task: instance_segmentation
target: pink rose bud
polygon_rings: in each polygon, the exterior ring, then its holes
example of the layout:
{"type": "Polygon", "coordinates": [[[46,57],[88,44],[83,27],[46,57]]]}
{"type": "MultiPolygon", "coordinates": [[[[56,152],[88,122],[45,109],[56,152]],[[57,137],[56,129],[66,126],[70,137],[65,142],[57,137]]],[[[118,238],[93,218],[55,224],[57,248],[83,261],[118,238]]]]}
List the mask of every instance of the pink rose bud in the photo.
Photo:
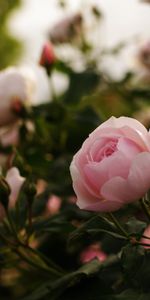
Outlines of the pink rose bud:
{"type": "Polygon", "coordinates": [[[107,257],[106,253],[103,252],[100,247],[99,244],[94,244],[92,245],[91,245],[81,252],[80,257],[80,261],[83,263],[87,263],[96,258],[101,262],[105,261],[107,257]]]}
{"type": "Polygon", "coordinates": [[[52,67],[52,66],[56,60],[56,56],[55,56],[53,47],[51,43],[50,42],[46,42],[43,48],[40,59],[39,64],[47,69],[52,67]]]}
{"type": "Polygon", "coordinates": [[[150,134],[147,130],[141,123],[134,119],[126,117],[114,118],[116,117],[111,117],[92,132],[83,144],[81,148],[74,156],[70,168],[73,183],[73,187],[77,197],[77,204],[79,208],[94,211],[109,212],[118,210],[126,204],[133,202],[143,197],[150,188],[150,134]]]}

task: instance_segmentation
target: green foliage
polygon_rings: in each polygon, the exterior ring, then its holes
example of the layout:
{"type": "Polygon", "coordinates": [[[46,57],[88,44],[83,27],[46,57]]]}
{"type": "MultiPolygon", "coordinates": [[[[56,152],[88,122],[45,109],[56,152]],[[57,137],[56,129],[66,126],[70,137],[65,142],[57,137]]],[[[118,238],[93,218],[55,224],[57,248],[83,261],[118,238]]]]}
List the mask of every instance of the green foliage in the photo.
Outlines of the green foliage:
{"type": "Polygon", "coordinates": [[[2,57],[0,64],[0,69],[2,69],[10,65],[10,64],[14,64],[18,59],[21,53],[22,49],[20,42],[17,41],[8,31],[8,27],[7,25],[8,19],[12,10],[16,8],[20,4],[20,0],[0,0],[0,20],[1,24],[0,31],[0,57],[2,57]]]}

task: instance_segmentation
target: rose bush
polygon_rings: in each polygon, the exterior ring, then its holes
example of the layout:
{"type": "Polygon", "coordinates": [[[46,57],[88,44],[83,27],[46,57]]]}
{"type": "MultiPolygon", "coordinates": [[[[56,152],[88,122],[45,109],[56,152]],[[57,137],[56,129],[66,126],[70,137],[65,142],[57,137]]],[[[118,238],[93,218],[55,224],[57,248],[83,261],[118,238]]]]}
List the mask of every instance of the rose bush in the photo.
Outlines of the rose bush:
{"type": "Polygon", "coordinates": [[[150,134],[141,123],[134,119],[126,117],[115,118],[113,116],[93,131],[86,140],[79,151],[74,155],[70,168],[74,190],[77,196],[77,204],[81,209],[85,209],[93,211],[99,211],[106,212],[118,210],[120,208],[125,204],[130,203],[142,197],[147,192],[150,187],[150,134]]]}

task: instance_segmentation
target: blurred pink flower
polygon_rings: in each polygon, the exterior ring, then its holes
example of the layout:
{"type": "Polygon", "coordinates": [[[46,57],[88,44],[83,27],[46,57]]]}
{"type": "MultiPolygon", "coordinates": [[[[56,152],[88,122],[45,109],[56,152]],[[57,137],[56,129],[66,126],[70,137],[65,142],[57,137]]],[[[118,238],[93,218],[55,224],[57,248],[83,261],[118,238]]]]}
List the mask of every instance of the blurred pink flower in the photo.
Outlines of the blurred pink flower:
{"type": "Polygon", "coordinates": [[[59,210],[61,206],[61,198],[55,195],[51,195],[47,202],[46,209],[47,216],[48,215],[53,215],[59,212],[59,210]]]}
{"type": "Polygon", "coordinates": [[[38,179],[36,186],[37,194],[38,195],[44,192],[47,186],[47,182],[43,179],[38,179]]]}
{"type": "Polygon", "coordinates": [[[98,243],[94,243],[96,244],[93,244],[89,246],[84,250],[81,252],[80,256],[80,260],[82,263],[86,263],[96,258],[101,262],[105,261],[107,257],[107,254],[102,251],[100,245],[98,243]]]}
{"type": "Polygon", "coordinates": [[[30,69],[20,69],[16,67],[10,67],[0,72],[0,126],[5,125],[6,125],[13,122],[17,119],[17,115],[15,114],[15,110],[18,114],[18,110],[19,108],[19,112],[22,107],[22,105],[27,105],[31,104],[31,102],[32,96],[36,86],[36,80],[33,73],[30,69]]]}

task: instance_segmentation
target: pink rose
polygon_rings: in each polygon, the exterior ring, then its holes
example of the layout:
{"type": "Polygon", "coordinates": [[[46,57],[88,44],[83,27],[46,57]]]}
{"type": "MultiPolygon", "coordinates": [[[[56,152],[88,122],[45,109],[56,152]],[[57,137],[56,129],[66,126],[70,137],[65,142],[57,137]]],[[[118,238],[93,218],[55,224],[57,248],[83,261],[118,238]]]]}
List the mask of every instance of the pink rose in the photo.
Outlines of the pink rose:
{"type": "Polygon", "coordinates": [[[77,196],[77,204],[81,209],[85,209],[93,211],[99,211],[106,212],[118,210],[120,208],[125,204],[132,202],[142,197],[147,192],[150,187],[150,134],[141,123],[134,119],[126,117],[115,118],[114,116],[109,119],[92,132],[83,144],[81,148],[73,158],[70,168],[74,190],[77,196]]]}

